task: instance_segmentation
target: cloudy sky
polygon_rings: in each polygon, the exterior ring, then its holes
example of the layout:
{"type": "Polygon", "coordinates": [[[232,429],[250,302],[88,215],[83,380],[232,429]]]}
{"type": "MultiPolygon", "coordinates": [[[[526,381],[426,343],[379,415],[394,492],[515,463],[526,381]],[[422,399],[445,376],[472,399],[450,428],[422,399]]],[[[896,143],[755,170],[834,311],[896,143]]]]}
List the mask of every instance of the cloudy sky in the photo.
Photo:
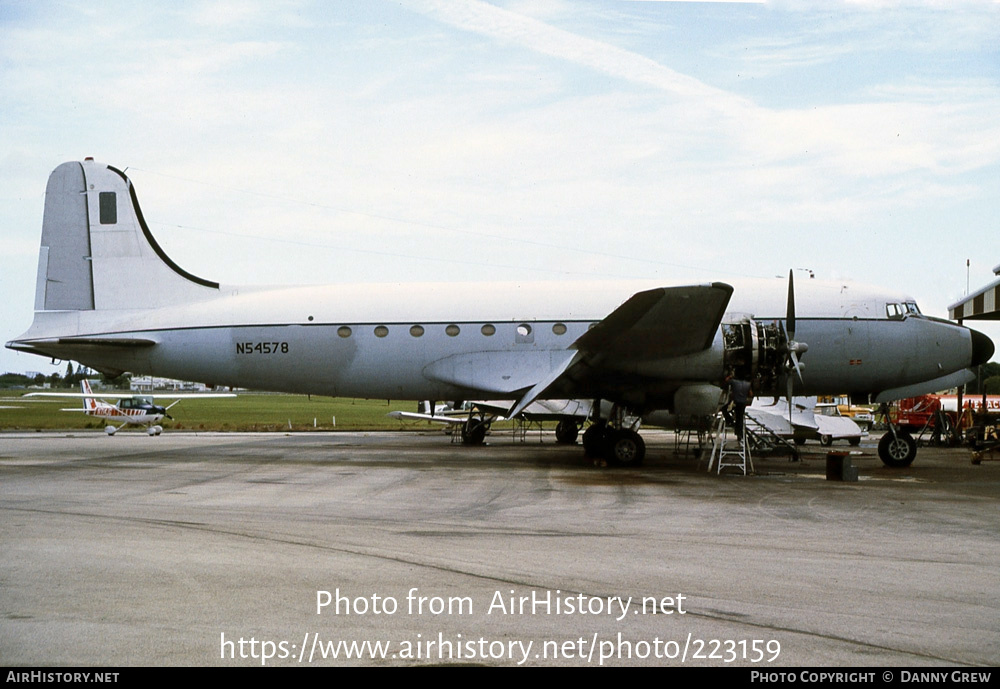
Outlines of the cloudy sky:
{"type": "MultiPolygon", "coordinates": [[[[128,171],[152,230],[173,260],[196,275],[227,283],[296,283],[434,280],[479,282],[485,300],[510,298],[490,290],[490,281],[644,277],[671,282],[785,274],[789,268],[810,268],[818,277],[878,284],[911,293],[928,313],[945,316],[947,305],[990,281],[1000,258],[1000,8],[998,2],[793,2],[748,3],[548,0],[454,0],[114,3],[0,0],[0,290],[0,342],[18,336],[30,323],[46,179],[56,164],[89,156],[128,171]]],[[[52,370],[44,359],[2,350],[0,370],[52,370]]],[[[980,328],[1000,342],[1000,326],[980,328]]]]}

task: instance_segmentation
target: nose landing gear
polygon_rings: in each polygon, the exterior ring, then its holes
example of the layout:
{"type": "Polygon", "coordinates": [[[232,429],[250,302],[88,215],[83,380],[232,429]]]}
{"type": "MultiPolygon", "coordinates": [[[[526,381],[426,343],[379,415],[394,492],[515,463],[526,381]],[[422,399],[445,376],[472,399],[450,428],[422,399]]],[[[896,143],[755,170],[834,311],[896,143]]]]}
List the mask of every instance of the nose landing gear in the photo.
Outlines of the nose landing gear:
{"type": "Polygon", "coordinates": [[[889,426],[879,443],[878,450],[880,458],[887,467],[896,468],[904,468],[910,466],[915,458],[917,451],[917,446],[915,441],[909,433],[899,429],[897,425],[890,422],[888,404],[883,404],[881,411],[889,426]]]}

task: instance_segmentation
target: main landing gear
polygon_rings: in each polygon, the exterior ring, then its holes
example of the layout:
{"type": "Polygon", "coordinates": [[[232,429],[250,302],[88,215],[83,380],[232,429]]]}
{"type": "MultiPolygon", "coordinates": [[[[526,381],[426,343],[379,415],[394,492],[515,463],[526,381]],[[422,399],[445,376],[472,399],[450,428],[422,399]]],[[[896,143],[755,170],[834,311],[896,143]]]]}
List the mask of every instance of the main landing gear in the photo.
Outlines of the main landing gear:
{"type": "Polygon", "coordinates": [[[461,433],[462,443],[466,445],[482,445],[493,421],[495,417],[493,415],[487,414],[477,409],[471,410],[468,419],[461,425],[461,433]]]}
{"type": "Polygon", "coordinates": [[[564,418],[558,422],[555,430],[556,440],[558,444],[575,444],[579,434],[580,426],[574,418],[564,418]]]}
{"type": "Polygon", "coordinates": [[[616,405],[613,409],[610,420],[598,419],[583,433],[583,443],[586,456],[605,460],[609,466],[632,467],[641,466],[645,456],[645,444],[637,429],[640,423],[637,418],[631,423],[627,423],[627,417],[623,409],[616,405]]]}

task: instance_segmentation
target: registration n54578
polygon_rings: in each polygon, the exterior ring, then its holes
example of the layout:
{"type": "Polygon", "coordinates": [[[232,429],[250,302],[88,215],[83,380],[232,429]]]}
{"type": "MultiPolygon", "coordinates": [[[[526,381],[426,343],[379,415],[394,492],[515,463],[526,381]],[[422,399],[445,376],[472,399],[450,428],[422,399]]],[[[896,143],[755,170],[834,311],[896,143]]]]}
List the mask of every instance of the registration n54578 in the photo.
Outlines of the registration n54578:
{"type": "Polygon", "coordinates": [[[287,354],[289,351],[289,343],[283,341],[273,342],[260,342],[247,341],[236,343],[236,354],[287,354]]]}

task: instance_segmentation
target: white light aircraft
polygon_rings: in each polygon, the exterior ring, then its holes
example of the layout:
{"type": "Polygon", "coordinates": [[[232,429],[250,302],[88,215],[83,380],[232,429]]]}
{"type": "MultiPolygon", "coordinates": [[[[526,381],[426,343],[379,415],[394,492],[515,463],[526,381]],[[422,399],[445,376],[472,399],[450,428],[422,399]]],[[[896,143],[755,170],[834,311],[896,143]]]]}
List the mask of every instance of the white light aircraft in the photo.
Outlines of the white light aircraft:
{"type": "MultiPolygon", "coordinates": [[[[438,405],[433,400],[420,401],[420,412],[393,411],[386,415],[401,420],[419,420],[453,426],[461,426],[462,439],[465,444],[480,444],[491,426],[495,422],[507,420],[504,416],[515,402],[511,400],[472,401],[457,405],[450,404],[438,405]]],[[[576,442],[580,428],[592,414],[592,404],[586,400],[538,399],[520,412],[523,419],[530,422],[558,421],[555,431],[557,442],[571,444],[576,442]]]]}
{"type": "MultiPolygon", "coordinates": [[[[780,279],[668,286],[647,282],[528,283],[490,284],[491,299],[482,299],[485,285],[425,284],[341,285],[270,288],[228,287],[190,274],[173,262],[158,245],[142,216],[133,185],[121,170],[89,160],[61,164],[50,176],[46,192],[33,324],[7,348],[81,362],[108,375],[127,371],[208,383],[298,393],[400,399],[514,399],[508,419],[539,399],[611,400],[615,411],[588,428],[591,447],[600,447],[611,463],[639,463],[645,444],[627,419],[664,409],[685,416],[715,414],[727,370],[753,380],[758,395],[850,394],[883,402],[954,387],[974,377],[969,368],[989,360],[995,350],[991,339],[974,330],[921,314],[913,299],[891,292],[810,279],[796,288],[780,279]]],[[[912,461],[916,445],[906,433],[890,431],[881,455],[888,464],[905,465],[912,461]]]]}
{"type": "Polygon", "coordinates": [[[864,434],[860,426],[851,419],[840,415],[836,404],[817,404],[817,397],[793,397],[791,407],[787,400],[780,398],[769,403],[757,398],[746,409],[746,415],[779,437],[793,439],[798,445],[809,439],[818,439],[823,446],[828,446],[837,440],[846,440],[853,446],[859,445],[864,434]]]}
{"type": "Polygon", "coordinates": [[[196,394],[168,393],[157,395],[175,401],[166,406],[154,405],[154,395],[136,395],[132,393],[101,393],[100,397],[119,400],[116,404],[108,403],[93,393],[89,381],[85,379],[81,381],[81,393],[27,393],[25,397],[81,398],[83,402],[82,408],[63,409],[62,411],[83,412],[87,415],[102,418],[106,421],[105,432],[109,435],[113,435],[126,425],[145,426],[149,436],[161,435],[163,428],[159,425],[164,417],[171,418],[167,411],[183,399],[237,397],[232,393],[200,393],[196,394]],[[112,422],[120,422],[116,427],[112,422]]]}

